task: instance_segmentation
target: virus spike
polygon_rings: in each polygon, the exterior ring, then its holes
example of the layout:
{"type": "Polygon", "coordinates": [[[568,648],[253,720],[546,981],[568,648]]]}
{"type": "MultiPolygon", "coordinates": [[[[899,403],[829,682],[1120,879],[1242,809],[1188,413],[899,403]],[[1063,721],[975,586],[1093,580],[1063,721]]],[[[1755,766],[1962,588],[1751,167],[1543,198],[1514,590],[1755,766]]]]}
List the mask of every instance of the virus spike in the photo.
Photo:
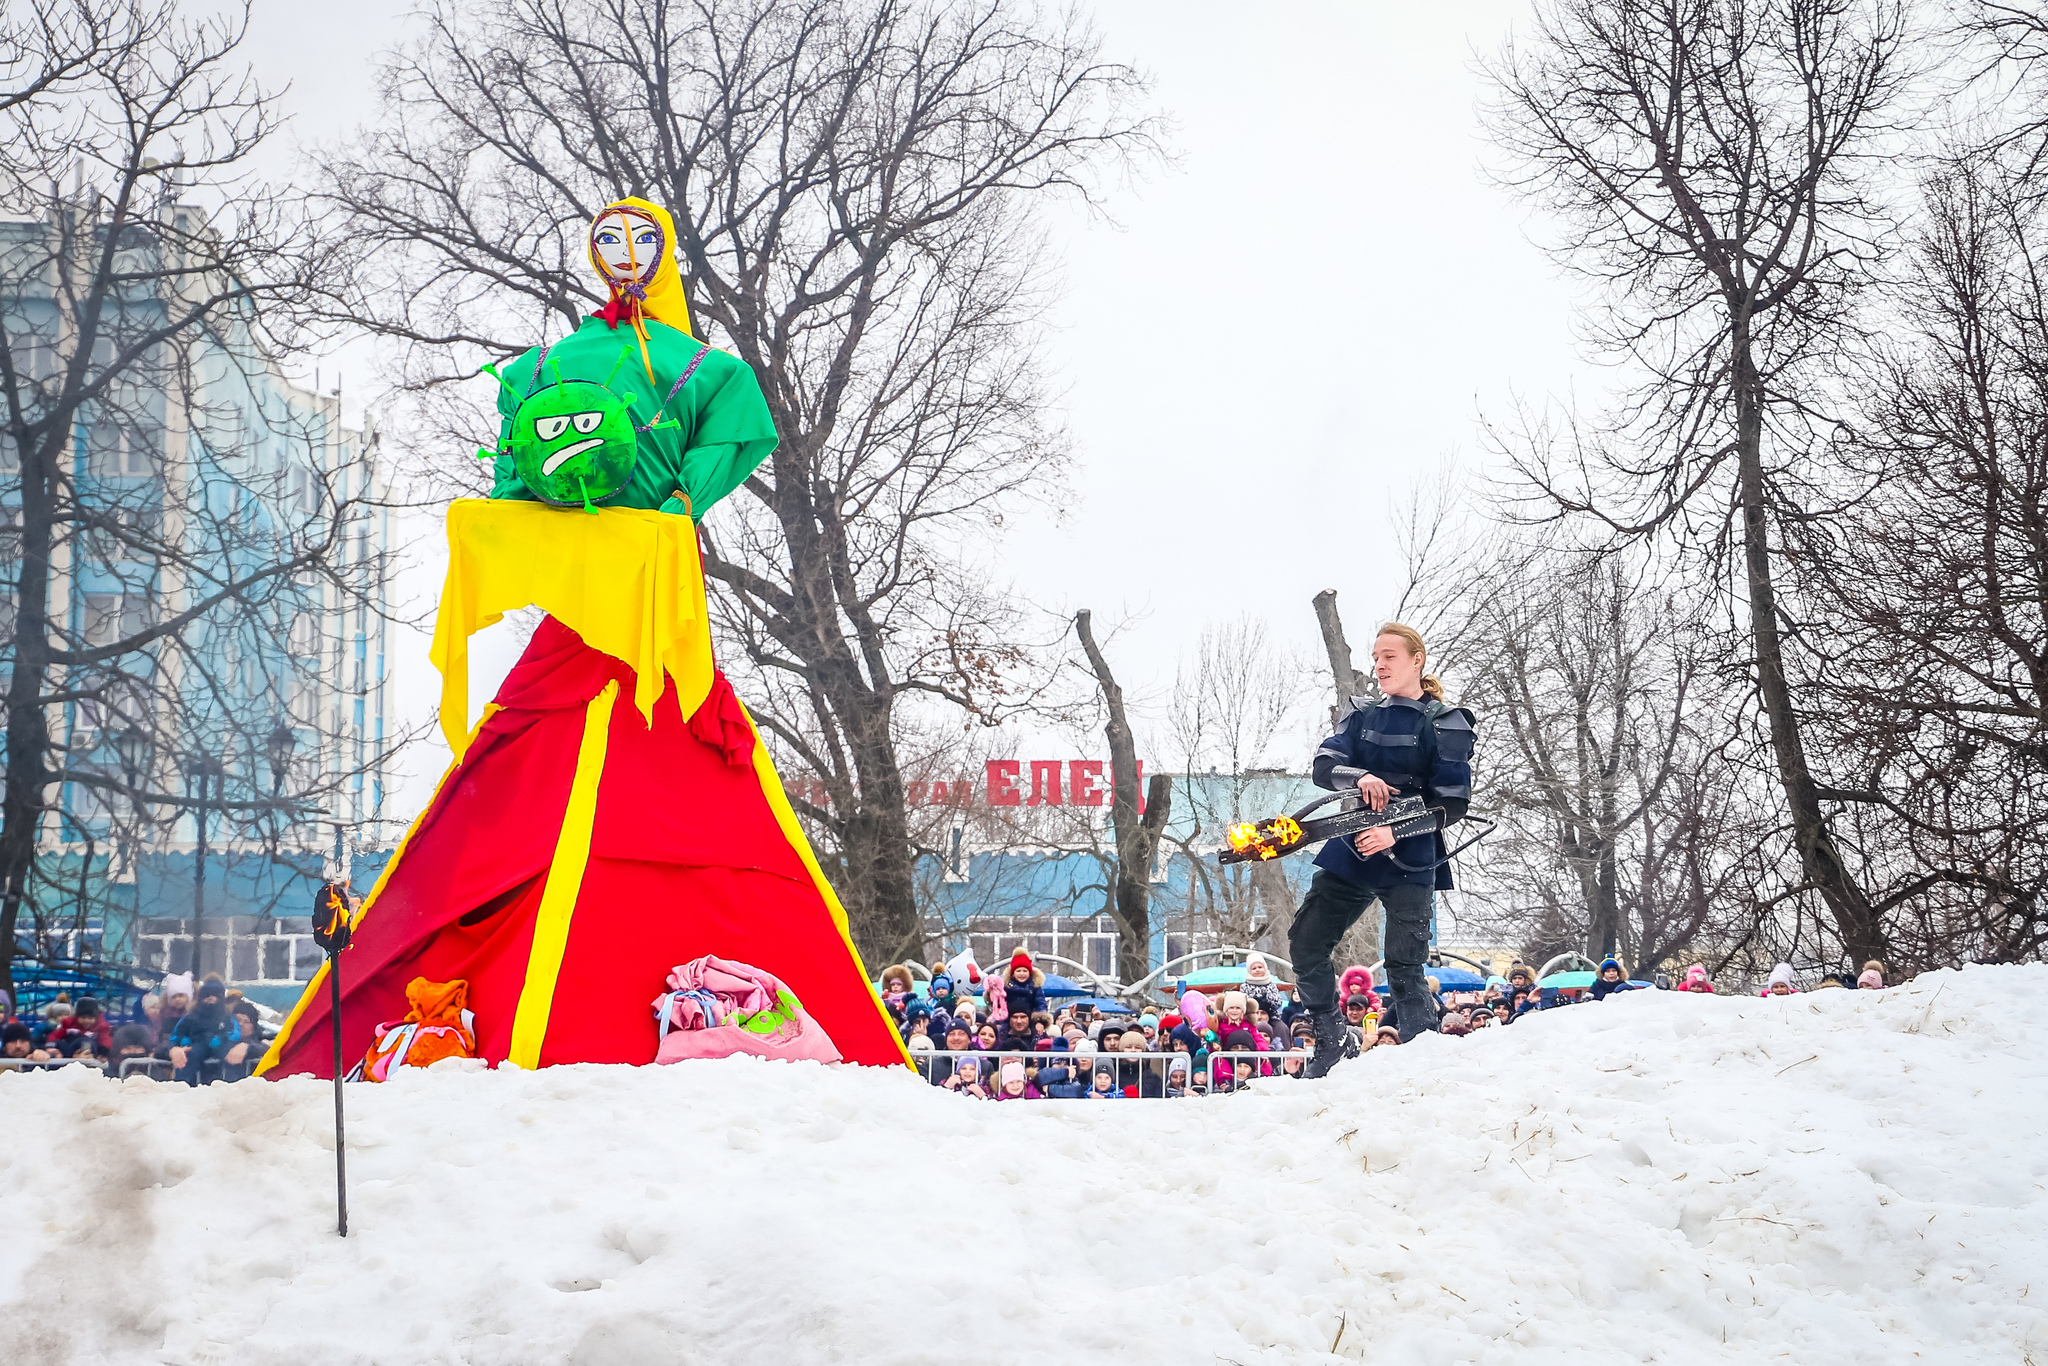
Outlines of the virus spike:
{"type": "Polygon", "coordinates": [[[478,374],[488,374],[498,382],[504,389],[513,394],[515,398],[523,399],[525,395],[521,393],[517,387],[503,377],[495,363],[487,363],[479,368],[478,374]]]}
{"type": "Polygon", "coordinates": [[[612,381],[618,370],[633,353],[634,347],[629,343],[623,345],[615,364],[603,383],[603,387],[609,390],[612,381]]]}

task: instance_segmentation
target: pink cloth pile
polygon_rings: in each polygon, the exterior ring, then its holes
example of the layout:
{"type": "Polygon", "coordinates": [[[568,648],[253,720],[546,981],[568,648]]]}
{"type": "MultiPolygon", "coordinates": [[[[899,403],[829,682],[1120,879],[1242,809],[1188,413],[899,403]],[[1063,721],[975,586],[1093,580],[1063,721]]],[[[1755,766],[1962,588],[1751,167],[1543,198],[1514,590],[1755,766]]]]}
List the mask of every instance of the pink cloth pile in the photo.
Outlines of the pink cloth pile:
{"type": "Polygon", "coordinates": [[[761,1057],[828,1062],[842,1061],[840,1052],[818,1024],[805,1012],[795,996],[774,976],[751,965],[708,955],[676,967],[668,977],[668,990],[652,1003],[661,1031],[656,1063],[742,1054],[761,1057]]]}

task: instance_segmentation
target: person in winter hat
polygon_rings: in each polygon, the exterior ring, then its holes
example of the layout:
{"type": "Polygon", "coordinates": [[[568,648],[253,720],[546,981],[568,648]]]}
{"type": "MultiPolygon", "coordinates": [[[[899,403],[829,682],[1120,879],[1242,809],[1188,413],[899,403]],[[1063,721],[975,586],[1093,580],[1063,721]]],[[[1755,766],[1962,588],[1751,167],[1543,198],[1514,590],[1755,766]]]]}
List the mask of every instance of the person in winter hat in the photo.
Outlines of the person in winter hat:
{"type": "Polygon", "coordinates": [[[1280,990],[1264,955],[1254,951],[1246,959],[1244,993],[1249,1000],[1265,1009],[1268,1015],[1277,1018],[1287,1003],[1285,996],[1280,990]]]}
{"type": "Polygon", "coordinates": [[[1361,993],[1377,999],[1377,993],[1371,970],[1363,965],[1353,965],[1346,968],[1339,978],[1338,997],[1340,1001],[1361,993]]]}
{"type": "Polygon", "coordinates": [[[907,965],[897,964],[884,969],[880,981],[880,992],[883,1002],[899,1026],[904,1025],[906,1004],[914,995],[911,975],[907,965]]]}
{"type": "Polygon", "coordinates": [[[1883,966],[1881,962],[1874,960],[1865,963],[1857,981],[1857,987],[1861,989],[1884,989],[1885,985],[1883,966]]]}
{"type": "Polygon", "coordinates": [[[132,1059],[146,1059],[150,1057],[154,1044],[154,1032],[145,1024],[137,1022],[123,1025],[113,1030],[108,1054],[109,1074],[118,1076],[121,1064],[132,1059]]]}
{"type": "Polygon", "coordinates": [[[1608,995],[1633,989],[1627,980],[1624,970],[1615,958],[1609,957],[1601,965],[1590,993],[1594,1001],[1604,1000],[1608,995]]]}
{"type": "Polygon", "coordinates": [[[28,1024],[16,1021],[0,1026],[0,1058],[32,1062],[42,1062],[49,1060],[50,1054],[36,1046],[33,1031],[28,1024]]]}
{"type": "Polygon", "coordinates": [[[1219,1036],[1235,1029],[1249,1026],[1249,999],[1243,992],[1225,991],[1220,998],[1220,1012],[1214,1026],[1219,1036]]]}
{"type": "Polygon", "coordinates": [[[906,1040],[916,1034],[928,1035],[932,1024],[933,1010],[928,1002],[912,997],[905,1005],[902,1020],[902,1032],[906,1040]]]}
{"type": "Polygon", "coordinates": [[[1769,977],[1767,985],[1759,994],[1763,996],[1796,994],[1798,989],[1794,984],[1794,971],[1788,963],[1780,962],[1774,968],[1769,977]]]}
{"type": "Polygon", "coordinates": [[[207,1062],[221,1062],[223,1080],[238,1080],[245,1074],[249,1044],[242,1036],[239,1020],[226,1006],[226,990],[219,980],[211,977],[199,987],[194,1007],[172,1028],[170,1053],[176,1080],[194,1086],[199,1085],[207,1062]]]}
{"type": "Polygon", "coordinates": [[[999,1101],[1043,1098],[1043,1093],[1027,1076],[1025,1065],[1020,1060],[1009,1060],[1002,1063],[999,1074],[1000,1082],[995,1099],[999,1101]]]}
{"type": "Polygon", "coordinates": [[[1004,1052],[1017,1051],[1025,1052],[1036,1051],[1037,1041],[1031,1016],[1026,1012],[1013,1008],[1007,1018],[1005,1031],[996,1039],[995,1050],[1004,1052]]]}
{"type": "Polygon", "coordinates": [[[1009,1012],[1024,1011],[1028,1014],[1044,1010],[1046,1006],[1044,987],[1045,975],[1042,970],[1037,969],[1025,948],[1020,946],[1013,951],[1002,984],[1003,998],[1009,1012]]]}
{"type": "Polygon", "coordinates": [[[1124,1099],[1122,1091],[1117,1088],[1115,1074],[1110,1064],[1100,1064],[1093,1073],[1092,1084],[1084,1098],[1090,1100],[1124,1099]]]}
{"type": "Polygon", "coordinates": [[[1677,989],[1681,991],[1703,994],[1713,994],[1715,989],[1703,964],[1695,963],[1686,969],[1682,980],[1677,989]]]}
{"type": "Polygon", "coordinates": [[[980,1073],[981,1063],[977,1058],[965,1057],[956,1061],[954,1074],[945,1081],[944,1088],[973,1098],[986,1100],[990,1098],[988,1089],[982,1082],[980,1073]]]}
{"type": "Polygon", "coordinates": [[[112,1047],[112,1025],[104,1015],[96,998],[84,995],[73,1005],[71,1013],[59,1019],[46,1036],[45,1047],[50,1051],[64,1057],[106,1057],[112,1047]]]}

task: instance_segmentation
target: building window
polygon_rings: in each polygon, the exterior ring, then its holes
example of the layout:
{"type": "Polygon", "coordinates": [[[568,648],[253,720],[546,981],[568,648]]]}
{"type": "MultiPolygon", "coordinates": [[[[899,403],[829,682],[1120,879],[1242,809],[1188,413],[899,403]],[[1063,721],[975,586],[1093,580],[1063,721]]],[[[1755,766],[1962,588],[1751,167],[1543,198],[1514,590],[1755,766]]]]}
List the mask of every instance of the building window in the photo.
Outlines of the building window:
{"type": "Polygon", "coordinates": [[[147,442],[124,425],[109,421],[103,421],[93,425],[89,433],[89,472],[95,480],[141,479],[155,473],[147,442]]]}
{"type": "Polygon", "coordinates": [[[1114,934],[1101,934],[1091,933],[1083,936],[1084,950],[1082,960],[1091,971],[1105,978],[1113,977],[1115,972],[1118,937],[1114,934]]]}
{"type": "Polygon", "coordinates": [[[144,628],[144,597],[140,594],[102,593],[84,594],[83,637],[85,645],[90,648],[106,648],[140,633],[144,628]]]}

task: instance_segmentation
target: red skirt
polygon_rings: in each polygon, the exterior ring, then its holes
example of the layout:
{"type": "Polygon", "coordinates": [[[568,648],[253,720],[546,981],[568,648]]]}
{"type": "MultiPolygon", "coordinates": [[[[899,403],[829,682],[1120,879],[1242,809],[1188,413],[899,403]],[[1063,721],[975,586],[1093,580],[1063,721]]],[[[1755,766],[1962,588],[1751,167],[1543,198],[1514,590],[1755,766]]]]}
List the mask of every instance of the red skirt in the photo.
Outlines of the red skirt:
{"type": "MultiPolygon", "coordinates": [[[[405,986],[414,978],[468,980],[479,1055],[495,1064],[511,1055],[515,1012],[532,976],[537,923],[585,738],[586,710],[608,683],[617,682],[623,703],[611,708],[589,842],[545,1016],[537,1065],[580,1062],[649,1063],[659,1034],[651,1005],[672,967],[708,953],[751,964],[781,978],[849,1061],[879,1065],[904,1062],[905,1051],[818,881],[779,820],[754,757],[757,735],[722,673],[692,718],[681,716],[672,680],[657,704],[651,729],[631,703],[634,672],[550,617],[542,623],[457,766],[446,776],[360,916],[351,947],[341,955],[343,1066],[368,1050],[376,1024],[406,1015],[405,986]]],[[[295,1008],[265,1074],[332,1076],[328,986],[322,972],[295,1008]]]]}

